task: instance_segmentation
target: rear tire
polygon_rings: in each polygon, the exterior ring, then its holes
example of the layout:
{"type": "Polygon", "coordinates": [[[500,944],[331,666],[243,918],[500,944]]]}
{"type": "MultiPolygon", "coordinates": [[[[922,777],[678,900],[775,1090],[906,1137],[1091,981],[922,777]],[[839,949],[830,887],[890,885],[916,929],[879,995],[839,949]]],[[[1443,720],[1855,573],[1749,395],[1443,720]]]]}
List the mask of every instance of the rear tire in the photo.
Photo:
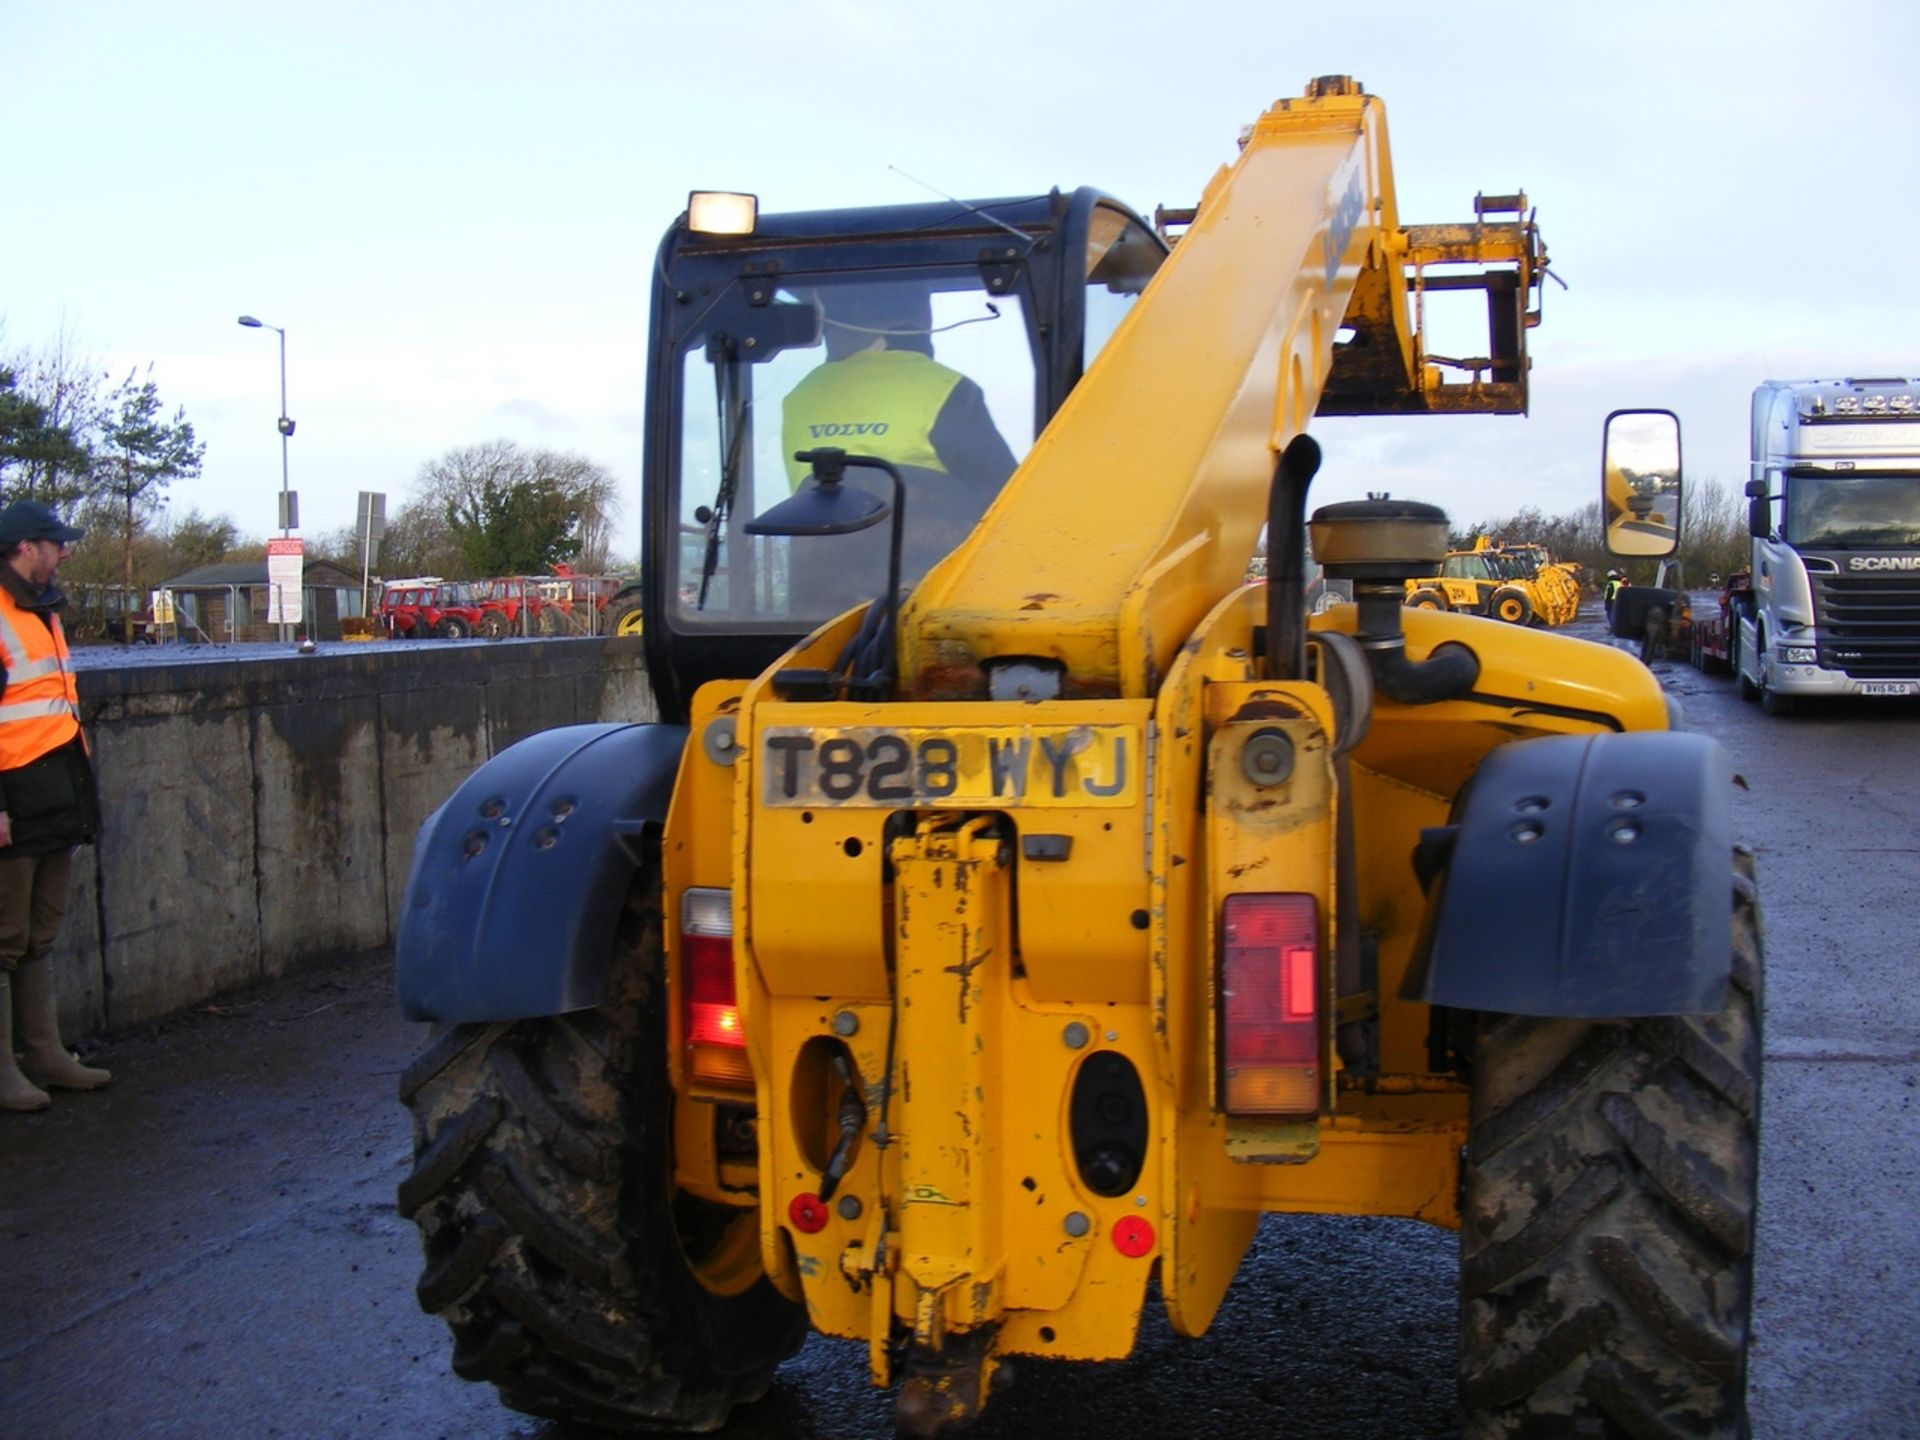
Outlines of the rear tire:
{"type": "Polygon", "coordinates": [[[1505,587],[1494,592],[1489,603],[1489,614],[1505,623],[1522,626],[1530,624],[1533,618],[1533,607],[1527,595],[1520,589],[1505,587]]]}
{"type": "Polygon", "coordinates": [[[638,593],[617,600],[608,606],[606,612],[606,629],[609,634],[628,636],[640,636],[643,632],[643,599],[638,593]]]}
{"type": "Polygon", "coordinates": [[[1716,1015],[1594,1020],[1477,1016],[1461,1236],[1462,1337],[1461,1396],[1468,1437],[1715,1437],[1748,1435],[1745,1393],[1757,1176],[1762,997],[1760,920],[1749,852],[1735,854],[1732,890],[1732,973],[1725,1008],[1716,1015]]]}
{"type": "Polygon", "coordinates": [[[612,999],[597,1010],[513,1023],[457,1026],[403,1073],[399,1094],[414,1116],[416,1163],[399,1190],[399,1209],[420,1226],[426,1262],[416,1291],[423,1309],[441,1316],[452,1330],[454,1373],[496,1385],[505,1404],[528,1414],[610,1427],[703,1430],[719,1427],[733,1407],[764,1394],[777,1364],[797,1350],[805,1332],[804,1310],[776,1292],[759,1265],[757,1210],[716,1206],[673,1188],[673,1099],[666,1073],[666,999],[657,872],[644,868],[623,916],[609,983],[612,999]]]}

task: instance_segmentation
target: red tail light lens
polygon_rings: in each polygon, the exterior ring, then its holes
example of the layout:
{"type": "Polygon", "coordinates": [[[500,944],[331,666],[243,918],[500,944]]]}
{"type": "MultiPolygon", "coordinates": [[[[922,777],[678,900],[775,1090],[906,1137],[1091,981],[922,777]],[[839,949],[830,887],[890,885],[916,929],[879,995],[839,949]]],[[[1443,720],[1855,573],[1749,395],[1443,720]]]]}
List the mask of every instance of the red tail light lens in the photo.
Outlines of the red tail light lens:
{"type": "Polygon", "coordinates": [[[728,890],[691,888],[683,893],[681,907],[681,953],[684,987],[684,1029],[690,1073],[694,1079],[720,1085],[749,1086],[752,1082],[738,1008],[733,967],[731,896],[728,890]]]}
{"type": "Polygon", "coordinates": [[[1220,975],[1224,1107],[1228,1113],[1244,1115],[1310,1115],[1319,1111],[1321,1082],[1319,922],[1315,897],[1301,892],[1229,895],[1223,906],[1220,975]]]}

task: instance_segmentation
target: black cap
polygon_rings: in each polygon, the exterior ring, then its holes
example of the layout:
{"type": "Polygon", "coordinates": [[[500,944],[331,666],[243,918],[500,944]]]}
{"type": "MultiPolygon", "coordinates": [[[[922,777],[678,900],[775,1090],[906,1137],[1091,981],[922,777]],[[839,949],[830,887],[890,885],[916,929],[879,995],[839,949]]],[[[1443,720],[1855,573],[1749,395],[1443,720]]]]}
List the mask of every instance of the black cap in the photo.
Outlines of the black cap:
{"type": "Polygon", "coordinates": [[[85,530],[62,523],[50,506],[35,501],[21,500],[10,503],[0,514],[0,547],[9,547],[26,540],[49,540],[68,546],[81,538],[85,530]]]}

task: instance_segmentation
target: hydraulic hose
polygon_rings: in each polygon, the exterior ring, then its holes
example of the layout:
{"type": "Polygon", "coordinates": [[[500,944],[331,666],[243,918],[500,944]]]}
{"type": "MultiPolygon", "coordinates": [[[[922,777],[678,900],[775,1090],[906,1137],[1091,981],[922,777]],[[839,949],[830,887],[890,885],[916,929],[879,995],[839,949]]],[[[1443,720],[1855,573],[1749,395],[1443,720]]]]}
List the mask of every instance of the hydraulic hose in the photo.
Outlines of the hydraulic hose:
{"type": "Polygon", "coordinates": [[[1366,653],[1377,689],[1399,703],[1410,705],[1430,704],[1470,693],[1481,671],[1478,659],[1472,648],[1454,641],[1438,645],[1424,662],[1408,658],[1401,623],[1404,588],[1403,583],[1355,580],[1355,595],[1358,612],[1356,639],[1366,653]]]}

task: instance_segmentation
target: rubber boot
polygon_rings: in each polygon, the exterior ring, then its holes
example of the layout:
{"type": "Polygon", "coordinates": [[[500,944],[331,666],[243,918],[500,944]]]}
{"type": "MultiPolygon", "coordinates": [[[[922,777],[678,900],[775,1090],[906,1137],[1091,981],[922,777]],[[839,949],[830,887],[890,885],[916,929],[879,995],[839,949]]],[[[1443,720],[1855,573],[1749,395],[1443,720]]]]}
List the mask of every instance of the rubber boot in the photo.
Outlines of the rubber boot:
{"type": "Polygon", "coordinates": [[[82,1065],[66,1050],[59,1036],[50,957],[42,956],[19,961],[14,979],[23,1044],[23,1067],[33,1079],[48,1087],[75,1090],[93,1090],[107,1085],[112,1078],[108,1071],[82,1065]]]}
{"type": "Polygon", "coordinates": [[[50,1105],[50,1097],[26,1079],[16,1064],[12,1046],[12,1007],[9,974],[0,970],[0,1111],[29,1112],[44,1110],[50,1105]]]}

